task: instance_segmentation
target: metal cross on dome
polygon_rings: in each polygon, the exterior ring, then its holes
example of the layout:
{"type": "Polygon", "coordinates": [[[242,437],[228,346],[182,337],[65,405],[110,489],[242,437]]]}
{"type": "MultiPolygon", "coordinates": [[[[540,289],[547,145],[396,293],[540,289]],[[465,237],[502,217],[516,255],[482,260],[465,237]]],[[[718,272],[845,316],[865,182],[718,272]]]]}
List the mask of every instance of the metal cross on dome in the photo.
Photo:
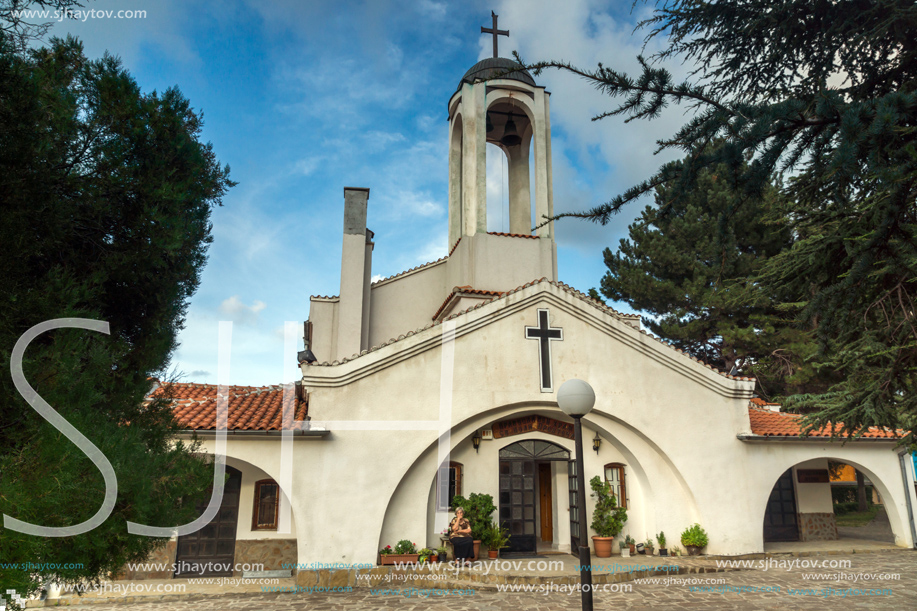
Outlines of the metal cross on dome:
{"type": "Polygon", "coordinates": [[[492,28],[481,27],[481,33],[485,33],[492,34],[493,38],[493,57],[498,58],[498,36],[500,35],[509,36],[509,30],[499,30],[497,24],[498,16],[492,10],[492,28]]]}

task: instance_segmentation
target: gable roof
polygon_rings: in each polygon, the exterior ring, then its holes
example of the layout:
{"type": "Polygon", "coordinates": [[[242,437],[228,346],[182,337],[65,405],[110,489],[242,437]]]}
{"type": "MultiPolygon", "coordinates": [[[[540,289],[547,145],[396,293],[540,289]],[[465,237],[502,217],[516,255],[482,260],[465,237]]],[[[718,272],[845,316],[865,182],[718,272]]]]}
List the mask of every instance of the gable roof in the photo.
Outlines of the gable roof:
{"type": "MultiPolygon", "coordinates": [[[[759,403],[765,403],[760,400],[752,400],[748,408],[752,434],[758,436],[776,438],[832,438],[832,427],[828,426],[810,431],[807,435],[803,435],[801,421],[804,415],[774,411],[765,407],[758,407],[759,403]]],[[[870,439],[900,439],[907,433],[901,430],[897,431],[888,428],[870,427],[859,437],[870,439]]],[[[847,438],[851,436],[845,433],[839,437],[847,438]]],[[[836,428],[840,428],[843,423],[839,423],[836,428]]]]}
{"type": "MultiPolygon", "coordinates": [[[[363,351],[342,359],[331,362],[326,361],[311,363],[308,367],[330,367],[350,362],[367,354],[375,352],[382,348],[404,340],[418,334],[477,309],[505,299],[527,288],[542,284],[550,285],[572,295],[581,301],[619,320],[639,318],[639,316],[622,313],[593,299],[589,296],[564,283],[541,278],[525,284],[511,290],[497,294],[491,299],[483,299],[479,303],[420,328],[406,333],[363,351]]],[[[642,329],[632,327],[637,332],[676,352],[685,358],[695,362],[727,379],[745,381],[755,381],[750,377],[730,375],[715,368],[701,360],[692,356],[649,333],[642,329]]]]}
{"type": "MultiPolygon", "coordinates": [[[[282,422],[284,403],[284,385],[262,386],[229,386],[227,430],[266,431],[279,431],[283,429],[282,422]]],[[[171,383],[155,388],[148,398],[171,397],[174,416],[185,430],[216,430],[216,404],[218,385],[187,383],[171,383]]],[[[287,401],[293,401],[293,421],[307,421],[308,403],[307,397],[299,398],[291,387],[287,394],[287,401]]],[[[300,428],[292,423],[287,429],[300,428]]]]}

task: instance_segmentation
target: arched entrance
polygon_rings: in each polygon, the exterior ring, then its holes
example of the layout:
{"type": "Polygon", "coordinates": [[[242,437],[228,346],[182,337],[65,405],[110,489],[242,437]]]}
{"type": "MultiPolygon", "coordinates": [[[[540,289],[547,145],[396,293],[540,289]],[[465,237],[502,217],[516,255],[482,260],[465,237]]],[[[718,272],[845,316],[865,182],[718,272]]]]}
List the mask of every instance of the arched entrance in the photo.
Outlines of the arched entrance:
{"type": "Polygon", "coordinates": [[[546,542],[553,540],[553,468],[552,463],[562,463],[564,470],[570,461],[570,452],[557,444],[544,440],[532,439],[515,442],[499,450],[499,492],[498,507],[501,526],[508,528],[510,535],[509,552],[536,552],[539,539],[546,542]]]}
{"type": "MultiPolygon", "coordinates": [[[[207,576],[233,576],[233,570],[242,476],[241,471],[227,465],[225,469],[228,477],[224,487],[223,497],[219,510],[210,523],[193,533],[178,537],[175,577],[190,576],[194,577],[207,576]]],[[[201,514],[205,511],[210,498],[210,492],[198,507],[201,514]]]]}
{"type": "Polygon", "coordinates": [[[766,551],[804,549],[807,543],[832,541],[832,549],[846,549],[853,545],[879,548],[895,544],[896,538],[905,539],[900,535],[907,525],[900,520],[899,508],[889,501],[888,488],[875,472],[863,466],[862,462],[840,457],[819,457],[798,462],[782,473],[774,484],[767,499],[763,522],[763,538],[766,551]],[[855,469],[861,471],[875,488],[874,505],[871,501],[869,509],[854,516],[847,516],[847,512],[855,512],[856,508],[846,507],[836,489],[845,487],[838,470],[833,464],[849,465],[851,473],[855,469]],[[787,547],[787,542],[798,542],[801,548],[787,547]],[[893,532],[896,526],[900,533],[893,532]]]}

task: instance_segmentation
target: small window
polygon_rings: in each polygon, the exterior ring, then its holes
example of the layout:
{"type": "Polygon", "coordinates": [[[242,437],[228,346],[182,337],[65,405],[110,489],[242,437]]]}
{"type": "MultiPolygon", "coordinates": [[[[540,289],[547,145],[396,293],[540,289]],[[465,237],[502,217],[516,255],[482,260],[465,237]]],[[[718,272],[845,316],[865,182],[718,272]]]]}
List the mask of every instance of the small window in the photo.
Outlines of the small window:
{"type": "Polygon", "coordinates": [[[255,483],[254,494],[254,502],[252,524],[252,530],[277,530],[277,526],[279,503],[279,485],[273,480],[268,479],[259,481],[255,483]]]}
{"type": "Polygon", "coordinates": [[[462,494],[462,478],[463,464],[455,462],[450,462],[448,467],[444,468],[442,474],[439,484],[439,491],[437,504],[438,510],[445,511],[451,508],[454,497],[462,494]]]}
{"type": "Polygon", "coordinates": [[[625,465],[621,463],[611,463],[604,466],[606,482],[610,484],[612,493],[616,496],[618,507],[627,508],[627,500],[625,480],[625,465]]]}

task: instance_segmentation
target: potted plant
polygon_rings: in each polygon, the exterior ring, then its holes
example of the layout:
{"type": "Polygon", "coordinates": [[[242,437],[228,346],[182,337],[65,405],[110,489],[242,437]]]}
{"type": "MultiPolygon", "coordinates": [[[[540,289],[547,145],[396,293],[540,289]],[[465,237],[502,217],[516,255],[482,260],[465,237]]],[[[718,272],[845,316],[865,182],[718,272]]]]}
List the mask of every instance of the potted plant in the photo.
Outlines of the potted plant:
{"type": "Polygon", "coordinates": [[[681,556],[681,550],[679,546],[673,546],[670,550],[672,556],[681,556]]]}
{"type": "Polygon", "coordinates": [[[630,555],[636,554],[636,542],[630,535],[626,535],[625,541],[628,546],[630,555]]]}
{"type": "Polygon", "coordinates": [[[462,507],[465,513],[464,517],[468,520],[471,526],[474,549],[474,556],[473,560],[477,560],[479,556],[479,550],[483,535],[490,527],[492,520],[492,515],[496,510],[492,496],[488,494],[471,493],[467,498],[457,494],[453,499],[451,507],[462,507]]]}
{"type": "Polygon", "coordinates": [[[606,558],[612,556],[612,548],[613,538],[620,533],[627,519],[626,509],[618,507],[616,498],[611,492],[611,485],[598,476],[594,476],[590,481],[592,496],[596,498],[596,504],[591,527],[598,534],[592,537],[596,556],[602,558],[606,558]]]}
{"type": "Polygon", "coordinates": [[[437,557],[439,562],[445,562],[447,559],[448,551],[445,545],[441,545],[436,551],[437,553],[437,557]]]}
{"type": "Polygon", "coordinates": [[[659,554],[662,558],[662,556],[668,556],[668,551],[666,547],[666,538],[664,532],[660,531],[657,535],[657,540],[659,544],[659,554]]]}
{"type": "Polygon", "coordinates": [[[620,540],[619,543],[619,547],[621,552],[621,556],[625,558],[630,557],[630,549],[625,540],[620,540]]]}
{"type": "Polygon", "coordinates": [[[508,547],[510,536],[507,528],[492,524],[490,528],[485,534],[486,539],[485,541],[489,549],[488,554],[489,558],[496,559],[499,554],[499,550],[508,547]]]}
{"type": "Polygon", "coordinates": [[[418,562],[419,556],[415,544],[406,539],[398,542],[393,550],[390,545],[380,551],[381,565],[393,565],[397,563],[401,563],[418,562]]]}
{"type": "Polygon", "coordinates": [[[435,562],[436,553],[435,551],[425,547],[418,551],[418,561],[421,563],[428,563],[435,562]]]}
{"type": "Polygon", "coordinates": [[[653,538],[648,538],[644,545],[647,555],[654,555],[655,544],[653,538]]]}
{"type": "Polygon", "coordinates": [[[700,525],[696,523],[686,529],[681,535],[681,542],[687,550],[689,555],[699,555],[704,547],[708,545],[708,535],[700,525]]]}

